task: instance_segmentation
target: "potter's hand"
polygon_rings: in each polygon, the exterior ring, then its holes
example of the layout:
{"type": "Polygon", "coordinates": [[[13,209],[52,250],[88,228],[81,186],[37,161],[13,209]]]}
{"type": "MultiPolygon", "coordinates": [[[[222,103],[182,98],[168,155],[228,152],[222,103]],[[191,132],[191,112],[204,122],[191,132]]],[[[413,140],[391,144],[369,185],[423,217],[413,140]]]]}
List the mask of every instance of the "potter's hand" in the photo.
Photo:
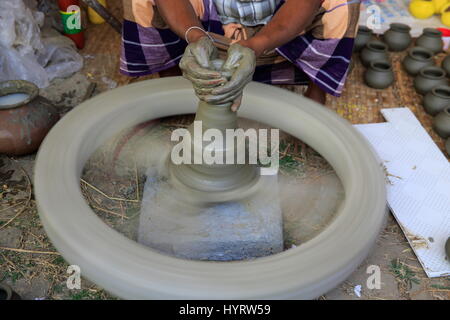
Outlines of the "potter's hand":
{"type": "Polygon", "coordinates": [[[200,37],[199,40],[188,45],[182,58],[179,65],[181,70],[183,71],[183,76],[192,82],[197,95],[201,99],[200,95],[204,94],[205,89],[211,89],[221,85],[226,82],[226,78],[223,77],[221,73],[211,68],[211,62],[217,55],[217,51],[209,37],[200,37]]]}
{"type": "Polygon", "coordinates": [[[212,90],[208,96],[204,97],[204,100],[209,103],[218,103],[233,102],[232,111],[237,111],[240,106],[242,98],[242,92],[244,88],[252,79],[256,65],[256,59],[255,52],[251,49],[236,43],[230,46],[228,50],[228,57],[222,68],[222,70],[231,72],[231,79],[224,85],[212,90]]]}

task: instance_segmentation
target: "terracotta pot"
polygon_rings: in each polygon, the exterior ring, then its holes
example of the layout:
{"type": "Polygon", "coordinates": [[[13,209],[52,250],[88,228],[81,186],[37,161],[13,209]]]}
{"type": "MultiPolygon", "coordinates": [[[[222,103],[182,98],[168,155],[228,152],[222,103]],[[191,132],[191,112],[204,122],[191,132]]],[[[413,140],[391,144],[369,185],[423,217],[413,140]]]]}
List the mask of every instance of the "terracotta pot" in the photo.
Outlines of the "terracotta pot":
{"type": "Polygon", "coordinates": [[[59,120],[59,115],[56,108],[46,99],[39,95],[39,89],[32,83],[21,80],[12,80],[0,83],[0,153],[17,156],[32,153],[38,149],[42,141],[50,129],[59,120]],[[19,101],[16,99],[10,99],[16,97],[21,94],[26,98],[19,101]],[[6,99],[11,102],[5,102],[6,99]]]}
{"type": "Polygon", "coordinates": [[[434,88],[429,92],[425,95],[423,104],[425,111],[429,114],[434,116],[436,115],[447,107],[450,107],[450,86],[439,86],[434,88]]]}
{"type": "Polygon", "coordinates": [[[443,51],[443,47],[442,32],[436,29],[432,28],[425,28],[422,35],[417,39],[416,44],[418,46],[426,48],[433,52],[435,54],[440,52],[443,51]]]}
{"type": "Polygon", "coordinates": [[[447,76],[450,77],[450,55],[447,55],[445,59],[442,61],[442,65],[441,65],[443,69],[447,72],[447,76]]]}
{"type": "Polygon", "coordinates": [[[364,76],[365,82],[368,86],[377,89],[384,89],[390,86],[394,81],[394,73],[393,75],[391,64],[385,61],[372,61],[370,64],[369,69],[366,71],[364,76]]]}
{"type": "Polygon", "coordinates": [[[408,48],[412,41],[412,38],[410,34],[411,29],[408,25],[399,23],[392,23],[389,30],[386,31],[383,37],[384,42],[388,45],[390,51],[394,51],[397,52],[405,50],[408,48]]]}
{"type": "Polygon", "coordinates": [[[382,42],[378,40],[371,40],[373,41],[369,41],[369,42],[366,46],[361,52],[360,58],[364,66],[369,67],[370,63],[373,61],[389,61],[389,59],[387,51],[387,45],[382,42]]]}
{"type": "Polygon", "coordinates": [[[440,112],[434,119],[433,122],[433,127],[437,134],[440,136],[445,139],[450,137],[450,107],[449,107],[440,112]]]}
{"type": "Polygon", "coordinates": [[[430,91],[435,87],[442,85],[448,85],[448,80],[446,76],[446,72],[442,68],[434,66],[429,66],[431,67],[426,67],[420,70],[419,74],[414,80],[414,85],[417,92],[423,95],[427,94],[430,91]]]}
{"type": "Polygon", "coordinates": [[[354,52],[358,52],[362,50],[371,39],[373,35],[373,31],[369,28],[365,26],[359,26],[357,34],[355,39],[354,46],[354,52]]]}
{"type": "Polygon", "coordinates": [[[404,59],[402,64],[409,75],[416,76],[421,69],[425,67],[434,65],[433,52],[425,48],[419,47],[414,47],[408,51],[408,55],[404,59]]]}

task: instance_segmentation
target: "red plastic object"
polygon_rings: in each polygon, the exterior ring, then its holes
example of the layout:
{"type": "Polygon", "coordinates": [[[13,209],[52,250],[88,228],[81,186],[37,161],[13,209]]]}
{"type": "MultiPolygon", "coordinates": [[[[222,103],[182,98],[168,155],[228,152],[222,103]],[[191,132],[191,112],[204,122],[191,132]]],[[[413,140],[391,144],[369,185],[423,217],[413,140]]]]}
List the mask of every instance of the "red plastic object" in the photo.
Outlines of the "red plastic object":
{"type": "MultiPolygon", "coordinates": [[[[72,10],[71,6],[78,6],[80,9],[79,0],[58,0],[58,4],[62,18],[62,22],[64,26],[64,35],[70,38],[76,45],[78,49],[82,49],[85,44],[84,34],[81,28],[81,21],[79,21],[80,27],[76,28],[73,20],[71,20],[68,27],[68,20],[71,15],[72,10]]],[[[81,17],[81,15],[78,16],[81,17]]]]}
{"type": "Polygon", "coordinates": [[[450,29],[446,28],[437,28],[438,30],[442,32],[442,36],[445,37],[450,37],[450,29]]]}

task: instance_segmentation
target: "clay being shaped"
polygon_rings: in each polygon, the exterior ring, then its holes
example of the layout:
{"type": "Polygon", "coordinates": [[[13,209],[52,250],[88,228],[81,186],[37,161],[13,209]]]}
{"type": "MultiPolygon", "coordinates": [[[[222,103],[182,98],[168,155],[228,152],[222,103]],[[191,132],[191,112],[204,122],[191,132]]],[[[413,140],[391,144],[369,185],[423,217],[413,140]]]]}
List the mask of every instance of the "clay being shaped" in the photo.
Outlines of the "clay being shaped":
{"type": "Polygon", "coordinates": [[[0,153],[17,156],[31,153],[37,150],[46,135],[51,128],[59,119],[59,115],[56,108],[46,99],[40,96],[38,87],[30,82],[22,80],[12,80],[0,83],[0,153]]]}
{"type": "Polygon", "coordinates": [[[442,65],[441,65],[443,69],[447,72],[447,76],[450,77],[450,55],[447,55],[445,59],[442,61],[442,65]]]}
{"type": "Polygon", "coordinates": [[[425,95],[423,105],[426,112],[431,115],[434,116],[446,108],[450,106],[450,86],[439,86],[434,88],[429,92],[425,95]]]}
{"type": "MultiPolygon", "coordinates": [[[[255,165],[241,164],[226,164],[226,159],[229,152],[236,156],[236,150],[242,146],[234,142],[231,150],[226,139],[226,129],[237,129],[237,113],[231,110],[233,100],[223,103],[218,102],[210,103],[200,100],[194,122],[188,129],[190,136],[194,138],[195,122],[201,121],[202,126],[201,128],[202,132],[196,132],[203,136],[204,131],[208,129],[215,129],[220,130],[224,138],[221,145],[214,145],[214,153],[222,155],[223,164],[209,164],[205,163],[197,164],[175,164],[169,159],[169,172],[171,184],[187,196],[186,198],[198,203],[215,203],[226,202],[245,198],[250,195],[256,190],[260,175],[259,168],[255,165]]],[[[210,142],[199,142],[192,139],[191,141],[192,159],[203,159],[203,150],[210,142]]],[[[212,65],[215,70],[221,71],[224,63],[222,60],[214,60],[212,65]]],[[[230,78],[230,74],[225,72],[224,76],[230,78]]],[[[243,86],[237,94],[242,95],[243,86]]]]}
{"type": "Polygon", "coordinates": [[[394,81],[394,75],[390,63],[383,61],[372,61],[370,64],[369,69],[366,71],[364,76],[365,82],[368,86],[377,89],[384,89],[389,87],[394,81]]]}
{"type": "Polygon", "coordinates": [[[407,55],[404,59],[402,63],[407,73],[415,77],[424,67],[433,66],[434,64],[433,56],[433,52],[425,48],[419,47],[414,47],[408,51],[407,55]]]}
{"type": "Polygon", "coordinates": [[[418,38],[416,42],[416,46],[422,47],[428,49],[434,53],[435,54],[439,53],[439,52],[443,51],[443,47],[442,32],[437,29],[431,28],[425,28],[423,31],[422,35],[418,38]]]}
{"type": "Polygon", "coordinates": [[[354,45],[354,52],[360,52],[366,45],[371,39],[373,35],[373,30],[365,26],[359,26],[354,45]]]}
{"type": "Polygon", "coordinates": [[[407,49],[412,42],[412,38],[410,34],[411,27],[405,24],[399,23],[392,23],[389,30],[384,33],[383,39],[388,46],[390,51],[398,52],[407,49]]]}
{"type": "Polygon", "coordinates": [[[442,68],[434,66],[429,66],[431,67],[426,67],[420,70],[419,74],[414,80],[414,85],[417,92],[423,95],[427,94],[430,91],[435,87],[442,85],[448,85],[448,80],[446,76],[446,72],[442,68]]]}
{"type": "Polygon", "coordinates": [[[366,67],[370,67],[369,66],[372,61],[389,61],[389,58],[387,50],[387,45],[382,42],[378,40],[371,40],[362,51],[360,56],[362,64],[366,67]]]}
{"type": "Polygon", "coordinates": [[[450,137],[450,106],[442,111],[434,118],[433,123],[433,127],[437,134],[443,138],[445,139],[450,137]]]}

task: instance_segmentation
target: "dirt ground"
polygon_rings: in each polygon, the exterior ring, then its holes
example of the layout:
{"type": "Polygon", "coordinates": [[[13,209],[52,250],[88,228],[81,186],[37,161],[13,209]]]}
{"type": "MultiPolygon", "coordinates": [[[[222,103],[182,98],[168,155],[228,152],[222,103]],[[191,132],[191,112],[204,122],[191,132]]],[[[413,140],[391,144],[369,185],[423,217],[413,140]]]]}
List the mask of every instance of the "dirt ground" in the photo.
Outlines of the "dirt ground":
{"type": "MultiPolygon", "coordinates": [[[[6,282],[25,299],[73,299],[115,299],[107,293],[82,276],[81,289],[68,289],[66,283],[69,276],[67,263],[51,244],[40,222],[33,193],[33,170],[35,155],[14,158],[0,154],[0,283],[6,282]]],[[[386,226],[380,235],[373,251],[360,267],[342,284],[318,299],[368,299],[372,300],[409,299],[446,300],[450,299],[450,277],[428,279],[395,219],[390,214],[386,226]],[[380,270],[380,288],[369,288],[375,271],[380,270]]],[[[82,53],[85,59],[85,66],[82,71],[67,79],[59,79],[40,93],[55,104],[63,115],[81,102],[99,93],[133,81],[117,74],[119,35],[114,34],[111,41],[92,41],[96,32],[102,38],[102,30],[110,27],[103,25],[91,32],[92,38],[82,53]]],[[[356,112],[346,102],[340,103],[341,109],[336,109],[336,99],[326,101],[328,105],[353,122],[359,120],[350,118],[356,112]]],[[[295,159],[295,154],[288,151],[284,156],[285,166],[291,166],[295,159]]],[[[356,85],[351,76],[346,87],[346,92],[354,92],[356,85]]],[[[115,191],[122,197],[133,197],[133,193],[126,189],[115,191]]],[[[121,13],[119,7],[115,7],[116,0],[112,6],[112,10],[118,17],[121,13]]],[[[380,94],[376,99],[385,100],[385,94],[380,94]]],[[[108,215],[110,210],[103,210],[103,214],[108,215]]],[[[357,66],[353,73],[361,72],[357,66]]],[[[123,203],[118,203],[119,207],[127,205],[123,203]]],[[[302,90],[287,88],[297,92],[302,90]]],[[[323,170],[330,170],[325,166],[323,170]]],[[[362,96],[357,99],[364,100],[362,96]]],[[[440,140],[439,145],[444,145],[440,140]]]]}

